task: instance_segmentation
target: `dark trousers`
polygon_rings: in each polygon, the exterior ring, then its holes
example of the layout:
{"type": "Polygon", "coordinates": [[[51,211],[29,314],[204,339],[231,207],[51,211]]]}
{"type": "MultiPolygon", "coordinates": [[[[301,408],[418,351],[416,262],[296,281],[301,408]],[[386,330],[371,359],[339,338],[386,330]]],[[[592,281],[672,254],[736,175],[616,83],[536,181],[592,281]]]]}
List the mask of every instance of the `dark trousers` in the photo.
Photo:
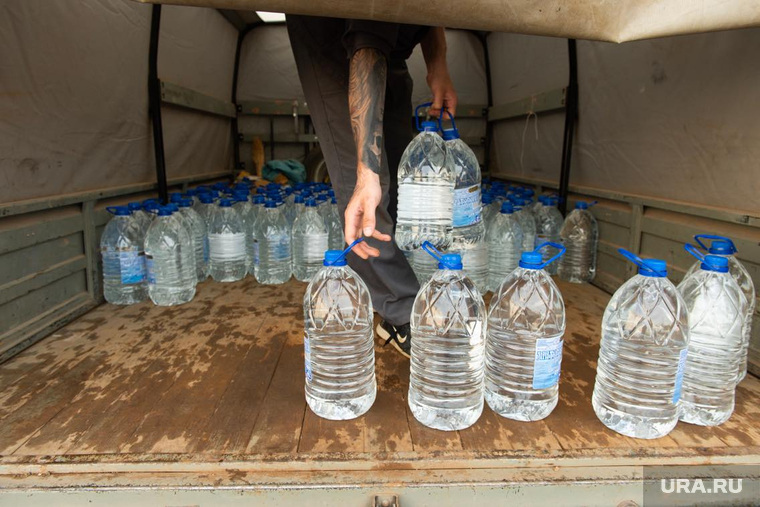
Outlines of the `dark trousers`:
{"type": "MultiPolygon", "coordinates": [[[[356,183],[357,155],[350,122],[348,103],[349,61],[340,39],[345,25],[343,20],[289,15],[286,20],[293,52],[312,121],[324,156],[342,219],[356,183]]],[[[384,113],[384,145],[380,181],[383,194],[382,200],[376,211],[376,229],[393,237],[397,204],[397,170],[402,153],[413,137],[411,96],[413,83],[404,60],[389,60],[384,113]]],[[[369,288],[374,308],[390,324],[401,325],[409,322],[413,303],[419,288],[416,278],[405,257],[393,241],[385,242],[369,239],[371,245],[379,249],[380,257],[364,260],[350,253],[347,262],[359,275],[369,288]]]]}

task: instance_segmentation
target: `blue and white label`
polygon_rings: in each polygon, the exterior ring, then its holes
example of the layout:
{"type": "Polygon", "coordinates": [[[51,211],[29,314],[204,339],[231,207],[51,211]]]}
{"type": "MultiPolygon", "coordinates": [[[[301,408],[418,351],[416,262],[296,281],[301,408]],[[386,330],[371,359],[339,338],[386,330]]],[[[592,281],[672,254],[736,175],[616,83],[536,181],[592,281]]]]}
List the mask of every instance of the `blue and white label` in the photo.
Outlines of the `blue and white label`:
{"type": "Polygon", "coordinates": [[[154,261],[153,257],[146,254],[145,257],[145,266],[147,274],[147,280],[149,284],[154,285],[156,284],[156,279],[154,267],[154,261]]]}
{"type": "Polygon", "coordinates": [[[684,372],[688,351],[688,347],[681,350],[679,357],[677,369],[675,380],[675,387],[673,396],[672,400],[674,404],[678,403],[681,397],[682,388],[684,372]]]}
{"type": "Polygon", "coordinates": [[[454,190],[453,216],[453,227],[462,227],[472,225],[478,223],[481,219],[481,192],[479,184],[466,188],[454,190]]]}
{"type": "Polygon", "coordinates": [[[270,251],[272,256],[272,260],[277,261],[282,261],[291,258],[291,253],[290,249],[291,245],[289,235],[283,234],[269,238],[270,244],[270,251]]]}
{"type": "Polygon", "coordinates": [[[536,344],[533,380],[532,389],[545,389],[550,388],[558,384],[560,373],[563,343],[560,335],[556,337],[544,339],[537,339],[536,344]]]}
{"type": "Polygon", "coordinates": [[[306,380],[311,383],[313,376],[311,365],[311,355],[310,342],[308,336],[304,334],[304,354],[305,372],[306,380]]]}
{"type": "Polygon", "coordinates": [[[142,283],[145,279],[143,255],[142,257],[137,250],[133,251],[122,251],[118,252],[120,270],[121,282],[123,284],[133,284],[142,283]]]}

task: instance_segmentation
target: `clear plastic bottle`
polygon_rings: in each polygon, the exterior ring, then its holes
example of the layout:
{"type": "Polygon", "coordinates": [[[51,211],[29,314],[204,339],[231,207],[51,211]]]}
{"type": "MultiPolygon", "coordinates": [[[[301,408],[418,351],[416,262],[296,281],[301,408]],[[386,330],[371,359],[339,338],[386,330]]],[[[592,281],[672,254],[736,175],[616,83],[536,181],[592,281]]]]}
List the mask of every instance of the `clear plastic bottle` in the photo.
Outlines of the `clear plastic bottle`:
{"type": "Polygon", "coordinates": [[[747,303],[746,299],[739,286],[729,272],[729,263],[726,257],[708,255],[703,257],[692,245],[686,245],[687,250],[701,260],[701,268],[683,280],[678,287],[688,310],[690,331],[687,357],[683,378],[683,389],[680,404],[680,421],[705,426],[716,426],[728,420],[734,410],[736,385],[743,341],[743,326],[747,303]]]}
{"type": "Polygon", "coordinates": [[[492,221],[487,230],[488,254],[488,289],[495,292],[505,278],[517,268],[523,243],[523,234],[519,223],[513,212],[513,207],[508,201],[501,204],[501,211],[492,221]]]}
{"type": "Polygon", "coordinates": [[[347,264],[344,258],[346,251],[325,251],[324,266],[314,276],[308,286],[304,298],[304,327],[305,389],[307,402],[312,411],[320,417],[335,420],[353,419],[367,412],[375,401],[376,393],[375,363],[374,356],[373,309],[368,289],[362,280],[347,264]]]}
{"type": "Polygon", "coordinates": [[[658,438],[668,434],[676,425],[679,415],[678,403],[680,399],[689,338],[688,313],[683,299],[667,276],[667,267],[665,261],[653,259],[643,260],[620,248],[620,253],[640,266],[638,273],[622,285],[612,297],[604,313],[602,324],[602,333],[592,405],[597,416],[605,426],[626,436],[647,439],[658,438]]]}
{"type": "Polygon", "coordinates": [[[314,199],[310,198],[305,202],[306,207],[304,213],[298,216],[293,224],[292,233],[292,271],[296,279],[300,281],[307,281],[322,267],[322,257],[328,246],[328,233],[326,225],[314,199]]]}
{"type": "Polygon", "coordinates": [[[134,220],[137,223],[140,235],[143,240],[149,226],[152,221],[153,217],[146,212],[143,208],[143,205],[139,202],[129,202],[128,207],[134,220]]]}
{"type": "Polygon", "coordinates": [[[195,253],[191,241],[191,236],[174,215],[172,206],[161,206],[158,210],[158,215],[152,223],[148,230],[145,241],[145,249],[148,285],[148,292],[151,299],[157,306],[169,306],[187,303],[192,300],[195,294],[196,277],[194,262],[195,253]]]}
{"type": "Polygon", "coordinates": [[[143,246],[144,242],[138,221],[131,214],[130,210],[126,205],[106,208],[113,216],[106,226],[101,237],[100,248],[103,266],[103,290],[106,301],[112,304],[125,305],[137,303],[145,300],[147,296],[147,289],[143,246]]]}
{"type": "Polygon", "coordinates": [[[328,230],[328,248],[331,250],[341,250],[345,245],[345,243],[342,224],[335,196],[331,197],[331,202],[329,206],[327,226],[328,230]]]}
{"type": "Polygon", "coordinates": [[[452,238],[453,198],[455,179],[454,170],[446,164],[446,148],[443,139],[436,133],[438,126],[437,122],[427,121],[422,124],[421,132],[409,144],[402,155],[398,170],[398,206],[395,239],[399,248],[403,250],[413,250],[420,247],[424,241],[429,241],[439,249],[449,248],[452,238]]]}
{"type": "Polygon", "coordinates": [[[214,210],[216,209],[216,205],[214,203],[214,194],[207,192],[205,193],[200,193],[198,196],[199,200],[199,204],[195,209],[199,216],[205,221],[207,229],[210,224],[210,220],[214,210]]]}
{"type": "Polygon", "coordinates": [[[438,268],[438,261],[421,248],[408,252],[409,256],[408,259],[420,286],[422,286],[429,281],[438,268]]]}
{"type": "Polygon", "coordinates": [[[195,265],[197,282],[202,282],[208,277],[208,257],[209,259],[207,227],[205,222],[192,207],[192,199],[180,199],[176,204],[178,205],[180,214],[184,217],[189,226],[193,241],[193,245],[195,253],[195,265]]]}
{"type": "Polygon", "coordinates": [[[588,209],[597,202],[587,203],[580,200],[573,211],[567,215],[560,231],[561,240],[567,251],[559,263],[558,274],[561,279],[573,283],[583,283],[590,282],[595,277],[598,240],[598,228],[597,221],[588,209]]]}
{"type": "Polygon", "coordinates": [[[209,259],[208,268],[209,274],[216,282],[231,282],[243,279],[248,270],[247,261],[245,224],[239,213],[233,206],[232,199],[221,199],[216,210],[212,214],[208,229],[209,249],[209,259]]]}
{"type": "Polygon", "coordinates": [[[525,203],[522,199],[518,198],[513,201],[514,216],[520,225],[522,233],[522,248],[521,252],[526,251],[533,251],[535,247],[536,233],[537,232],[535,219],[533,215],[528,209],[524,207],[525,203]]]}
{"type": "MultiPolygon", "coordinates": [[[[408,403],[414,417],[422,424],[435,429],[451,431],[467,428],[476,422],[482,413],[484,401],[483,393],[486,308],[480,293],[472,282],[462,271],[461,257],[457,254],[442,254],[437,251],[436,257],[439,261],[439,269],[420,290],[414,302],[411,319],[411,331],[412,343],[408,403]]],[[[431,243],[424,243],[425,250],[433,251],[431,243]]]]}
{"type": "Polygon", "coordinates": [[[291,240],[287,220],[282,211],[274,200],[266,200],[264,212],[259,219],[257,233],[259,248],[259,264],[257,280],[263,284],[283,284],[291,278],[291,240]]]}
{"type": "MultiPolygon", "coordinates": [[[[191,257],[192,270],[196,274],[196,247],[195,242],[196,240],[194,231],[190,222],[185,215],[179,212],[179,206],[178,202],[182,200],[181,197],[174,197],[174,202],[171,202],[167,205],[173,213],[173,218],[178,221],[181,227],[188,233],[190,240],[190,244],[193,254],[191,257]]],[[[173,194],[171,195],[175,196],[178,194],[173,194]]]]}
{"type": "Polygon", "coordinates": [[[263,195],[255,195],[252,199],[252,203],[248,210],[248,215],[245,220],[246,228],[246,243],[248,266],[248,273],[255,277],[257,276],[259,261],[259,251],[258,234],[259,222],[264,212],[265,199],[263,195]]]}
{"type": "MultiPolygon", "coordinates": [[[[694,236],[697,243],[711,255],[722,256],[728,258],[729,273],[737,283],[748,302],[743,324],[743,343],[739,365],[739,369],[737,382],[741,382],[746,377],[747,369],[748,350],[751,339],[753,318],[756,302],[756,294],[753,281],[745,266],[734,256],[737,250],[732,240],[726,237],[713,235],[702,234],[694,236]],[[704,238],[712,241],[709,247],[703,243],[704,238]]],[[[702,263],[696,262],[685,275],[684,279],[700,269],[702,263]]]]}
{"type": "MultiPolygon", "coordinates": [[[[537,233],[536,240],[539,244],[547,242],[554,243],[561,243],[560,232],[564,221],[562,215],[557,207],[557,200],[552,198],[545,198],[533,208],[537,224],[537,233]]],[[[550,247],[543,250],[544,261],[553,257],[559,252],[555,247],[550,247]]],[[[545,268],[549,274],[553,275],[557,274],[559,263],[550,263],[545,268]]]]}
{"type": "Polygon", "coordinates": [[[499,210],[494,202],[493,196],[489,193],[484,193],[481,198],[482,204],[482,219],[484,223],[487,230],[491,222],[499,210]]]}
{"type": "Polygon", "coordinates": [[[535,421],[547,417],[556,407],[558,400],[558,387],[565,328],[565,309],[562,296],[557,286],[544,268],[564,253],[564,247],[556,243],[542,243],[534,252],[522,252],[519,267],[506,277],[492,298],[488,316],[486,349],[485,400],[494,412],[506,418],[522,421],[535,421]],[[544,262],[541,251],[549,247],[559,253],[544,262]]]}

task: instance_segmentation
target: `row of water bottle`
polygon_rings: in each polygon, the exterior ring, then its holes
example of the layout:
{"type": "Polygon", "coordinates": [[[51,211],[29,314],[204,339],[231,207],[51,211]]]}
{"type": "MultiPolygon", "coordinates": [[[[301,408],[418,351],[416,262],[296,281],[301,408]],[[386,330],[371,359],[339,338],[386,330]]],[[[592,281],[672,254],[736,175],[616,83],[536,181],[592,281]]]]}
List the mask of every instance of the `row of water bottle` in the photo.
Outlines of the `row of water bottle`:
{"type": "Polygon", "coordinates": [[[101,251],[103,263],[104,298],[113,304],[133,304],[149,298],[157,305],[175,305],[190,301],[195,293],[195,285],[210,276],[216,281],[227,282],[239,280],[251,273],[261,283],[271,284],[284,283],[294,274],[300,280],[307,280],[319,267],[319,259],[326,247],[341,248],[343,244],[342,228],[334,196],[327,184],[300,184],[292,188],[274,184],[251,191],[246,183],[231,187],[222,184],[171,194],[171,202],[164,206],[154,199],[107,208],[113,215],[101,238],[101,251]]]}
{"type": "MultiPolygon", "coordinates": [[[[699,259],[677,288],[667,278],[666,262],[653,259],[643,260],[622,249],[621,254],[639,265],[639,271],[614,294],[604,314],[596,381],[590,408],[607,427],[634,438],[656,438],[666,435],[679,420],[701,425],[719,425],[730,417],[735,403],[735,387],[746,372],[746,353],[755,295],[752,282],[743,266],[733,255],[735,248],[728,238],[706,236],[714,240],[706,256],[687,246],[699,259]]],[[[561,293],[545,268],[565,252],[564,245],[541,244],[535,251],[522,253],[519,266],[501,282],[487,310],[480,292],[463,270],[459,254],[440,254],[428,243],[424,248],[434,254],[439,269],[417,294],[411,316],[412,346],[408,402],[414,418],[429,427],[444,430],[464,429],[477,421],[486,402],[496,414],[515,420],[534,421],[547,417],[557,405],[565,326],[565,308],[561,293]],[[542,250],[552,247],[559,253],[545,261],[542,250]]],[[[308,287],[304,300],[306,396],[310,407],[317,414],[328,419],[346,419],[359,416],[369,410],[375,397],[374,354],[372,346],[372,312],[367,290],[360,278],[339,260],[346,252],[327,252],[323,268],[308,287]]]]}

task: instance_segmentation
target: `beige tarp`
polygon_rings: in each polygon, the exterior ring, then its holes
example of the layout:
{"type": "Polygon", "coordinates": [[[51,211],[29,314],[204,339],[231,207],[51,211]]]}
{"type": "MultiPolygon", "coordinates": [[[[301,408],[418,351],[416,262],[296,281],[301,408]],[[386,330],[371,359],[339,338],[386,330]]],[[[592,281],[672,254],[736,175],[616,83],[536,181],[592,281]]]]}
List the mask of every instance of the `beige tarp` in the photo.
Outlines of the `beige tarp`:
{"type": "Polygon", "coordinates": [[[243,10],[257,10],[283,12],[287,13],[410,23],[482,30],[616,42],[620,42],[673,35],[695,33],[756,26],[760,26],[760,1],[756,0],[480,0],[474,1],[434,0],[196,0],[169,0],[154,3],[188,5],[243,10]]]}

